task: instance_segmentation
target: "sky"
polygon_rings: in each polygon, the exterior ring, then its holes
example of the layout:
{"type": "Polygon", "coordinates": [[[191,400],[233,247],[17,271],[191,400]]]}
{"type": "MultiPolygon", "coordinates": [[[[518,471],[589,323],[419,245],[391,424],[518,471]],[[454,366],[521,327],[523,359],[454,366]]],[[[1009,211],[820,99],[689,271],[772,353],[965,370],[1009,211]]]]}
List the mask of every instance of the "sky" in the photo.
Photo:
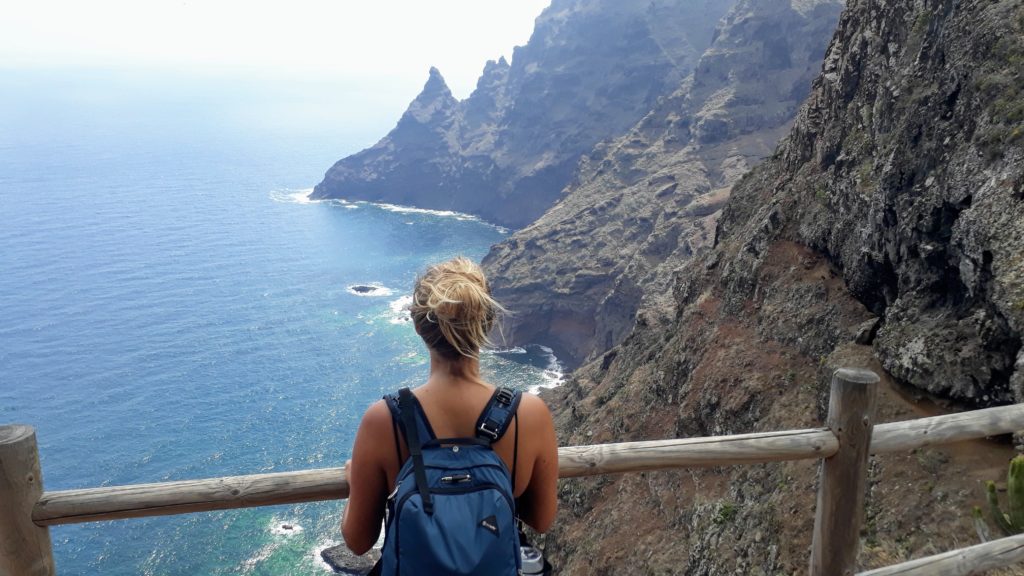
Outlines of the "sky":
{"type": "Polygon", "coordinates": [[[411,100],[426,79],[429,67],[437,65],[457,98],[468,97],[486,60],[512,56],[513,46],[527,43],[534,20],[551,0],[292,0],[288,2],[221,0],[34,0],[7,3],[0,18],[0,69],[123,70],[173,71],[177,73],[218,74],[302,81],[319,78],[383,87],[403,93],[404,101],[411,100]]]}

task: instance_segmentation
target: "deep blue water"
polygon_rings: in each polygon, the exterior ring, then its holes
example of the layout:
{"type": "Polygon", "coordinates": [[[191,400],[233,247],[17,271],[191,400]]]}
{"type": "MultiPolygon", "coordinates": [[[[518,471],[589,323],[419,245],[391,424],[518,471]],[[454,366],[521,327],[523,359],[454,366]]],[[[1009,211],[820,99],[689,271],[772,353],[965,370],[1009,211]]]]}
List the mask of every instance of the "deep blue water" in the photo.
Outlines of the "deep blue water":
{"type": "MultiPolygon", "coordinates": [[[[423,266],[461,253],[478,259],[507,232],[471,219],[362,204],[296,202],[334,160],[367,144],[370,131],[352,130],[360,111],[339,109],[337,115],[297,114],[293,123],[272,96],[251,99],[242,115],[223,86],[213,92],[176,86],[134,89],[130,78],[117,89],[85,80],[7,75],[0,83],[0,387],[0,423],[27,423],[36,427],[46,488],[53,490],[337,466],[345,461],[362,410],[383,393],[425,378],[426,354],[399,307],[423,266]],[[387,289],[379,296],[356,296],[347,286],[374,282],[387,289]]],[[[340,502],[333,502],[54,527],[51,531],[60,575],[327,574],[316,552],[339,539],[340,502]],[[300,526],[299,533],[279,533],[282,522],[300,526]]],[[[534,347],[525,353],[485,355],[483,368],[491,379],[527,387],[548,382],[550,357],[534,347]]]]}

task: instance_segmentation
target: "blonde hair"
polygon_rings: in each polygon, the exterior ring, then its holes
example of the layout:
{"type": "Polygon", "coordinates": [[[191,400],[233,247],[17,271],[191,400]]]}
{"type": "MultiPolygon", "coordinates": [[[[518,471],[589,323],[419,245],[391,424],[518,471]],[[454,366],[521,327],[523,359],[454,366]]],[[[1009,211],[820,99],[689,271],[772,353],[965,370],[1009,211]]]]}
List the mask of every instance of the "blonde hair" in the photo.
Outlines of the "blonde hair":
{"type": "Polygon", "coordinates": [[[452,360],[464,357],[478,359],[480,348],[490,345],[489,334],[499,313],[504,312],[504,308],[491,297],[488,284],[481,268],[471,260],[462,256],[431,266],[416,281],[410,313],[417,331],[429,348],[452,360]]]}

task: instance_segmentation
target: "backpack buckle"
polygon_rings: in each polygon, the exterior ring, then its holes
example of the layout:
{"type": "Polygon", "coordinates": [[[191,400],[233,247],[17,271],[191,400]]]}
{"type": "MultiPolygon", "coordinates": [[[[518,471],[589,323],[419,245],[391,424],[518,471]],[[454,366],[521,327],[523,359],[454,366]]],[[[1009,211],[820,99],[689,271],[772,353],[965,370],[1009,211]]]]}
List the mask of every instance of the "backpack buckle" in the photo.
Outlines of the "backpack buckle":
{"type": "Polygon", "coordinates": [[[481,423],[478,429],[479,432],[482,433],[488,437],[493,441],[497,440],[499,437],[499,432],[497,424],[492,421],[488,419],[481,423]]]}
{"type": "Polygon", "coordinates": [[[502,387],[498,391],[495,397],[496,401],[507,406],[511,406],[514,398],[514,394],[510,389],[502,387]]]}

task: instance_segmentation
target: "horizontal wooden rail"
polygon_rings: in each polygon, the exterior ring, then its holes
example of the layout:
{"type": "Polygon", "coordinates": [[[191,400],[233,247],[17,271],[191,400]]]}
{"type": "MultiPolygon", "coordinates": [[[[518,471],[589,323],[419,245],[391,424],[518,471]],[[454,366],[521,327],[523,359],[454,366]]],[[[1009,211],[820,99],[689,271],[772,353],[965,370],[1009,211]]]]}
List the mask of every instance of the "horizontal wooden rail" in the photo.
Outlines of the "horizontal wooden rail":
{"type": "Polygon", "coordinates": [[[749,464],[828,457],[836,452],[838,445],[835,435],[826,428],[713,437],[631,442],[565,447],[559,449],[559,474],[562,478],[671,468],[749,464]]]}
{"type": "MultiPolygon", "coordinates": [[[[33,512],[33,519],[37,525],[52,525],[305,502],[346,498],[348,494],[348,485],[341,468],[313,470],[72,490],[44,492],[33,512]]],[[[564,447],[559,450],[560,477],[567,477],[692,466],[702,466],[819,458],[831,455],[837,448],[835,436],[825,428],[731,436],[564,447]]]]}
{"type": "Polygon", "coordinates": [[[43,493],[32,514],[33,521],[40,526],[163,515],[318,501],[347,498],[348,486],[342,467],[322,469],[203,479],[59,491],[43,493]]]}
{"type": "Polygon", "coordinates": [[[1011,566],[1024,560],[1024,535],[1016,535],[969,547],[865,572],[858,573],[857,576],[967,576],[981,574],[989,570],[1011,566]]]}
{"type": "MultiPolygon", "coordinates": [[[[33,521],[41,526],[326,500],[346,498],[349,486],[340,468],[325,469],[86,489],[44,492],[33,512],[33,521]]],[[[834,435],[825,428],[713,437],[618,443],[598,445],[562,447],[559,451],[560,477],[570,477],[674,468],[747,464],[831,457],[839,446],[834,435]]],[[[1024,430],[1024,405],[1015,405],[874,426],[871,445],[873,453],[886,453],[1024,430]]]]}
{"type": "Polygon", "coordinates": [[[1005,406],[876,425],[872,437],[871,447],[873,453],[883,453],[906,452],[918,448],[1011,433],[1024,429],[1024,403],[1005,406]]]}

